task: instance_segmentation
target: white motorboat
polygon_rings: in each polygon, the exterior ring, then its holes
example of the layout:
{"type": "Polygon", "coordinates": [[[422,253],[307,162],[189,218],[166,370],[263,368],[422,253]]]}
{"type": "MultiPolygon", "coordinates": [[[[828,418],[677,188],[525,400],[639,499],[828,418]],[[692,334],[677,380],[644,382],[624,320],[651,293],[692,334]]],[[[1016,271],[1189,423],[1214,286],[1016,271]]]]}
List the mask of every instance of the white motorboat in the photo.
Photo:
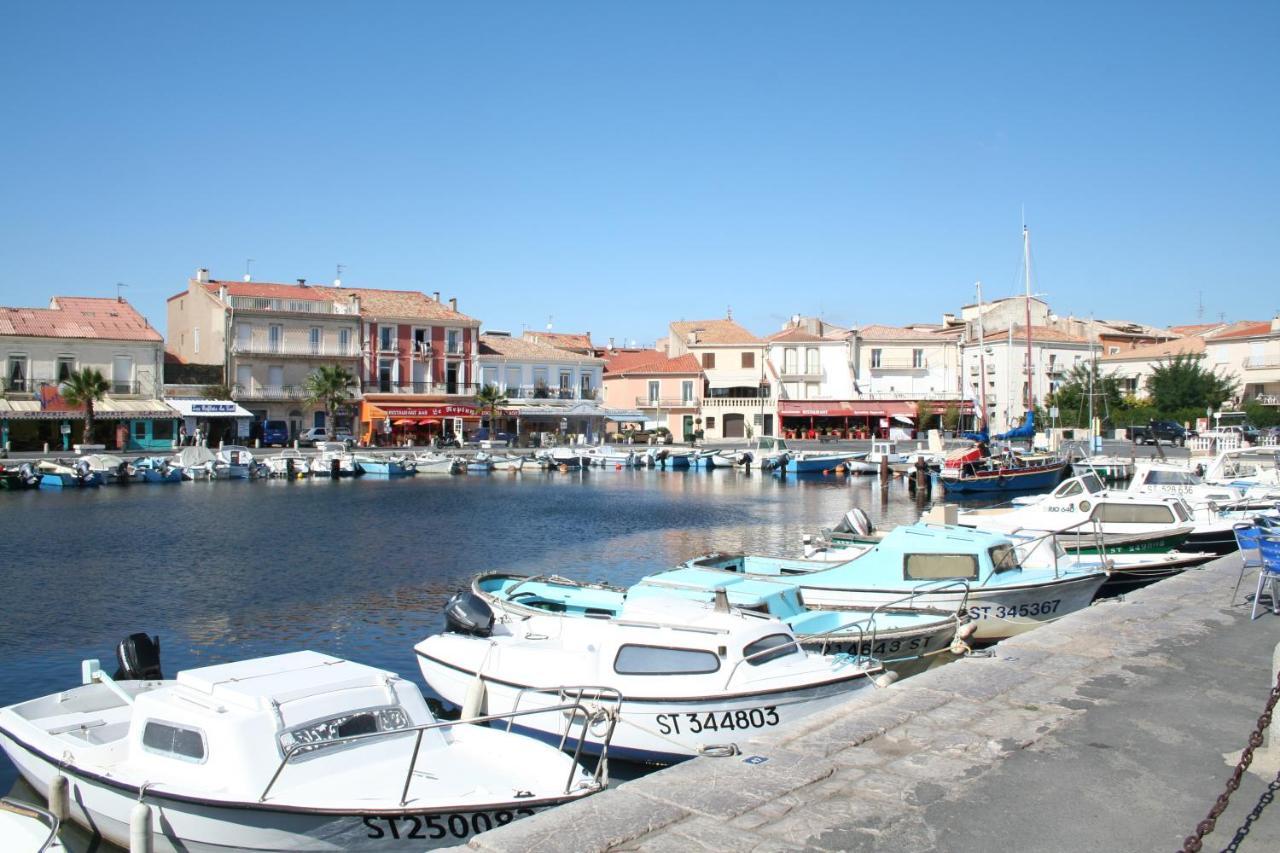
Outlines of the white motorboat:
{"type": "Polygon", "coordinates": [[[416,467],[409,458],[401,455],[376,455],[366,454],[354,454],[354,462],[363,474],[376,476],[391,477],[409,476],[416,473],[416,467]]]}
{"type": "Polygon", "coordinates": [[[67,488],[94,487],[102,485],[105,481],[101,472],[94,471],[88,462],[82,459],[73,460],[42,460],[37,463],[36,467],[40,475],[39,486],[43,488],[67,488]]]}
{"type": "Polygon", "coordinates": [[[249,448],[237,445],[223,445],[215,454],[219,477],[229,479],[248,479],[255,473],[255,456],[249,448]]]}
{"type": "MultiPolygon", "coordinates": [[[[328,477],[350,477],[357,476],[362,472],[355,460],[353,454],[343,448],[338,450],[331,446],[323,449],[310,459],[310,469],[313,476],[328,477]]],[[[338,445],[335,441],[330,445],[338,445]]]]}
{"type": "Polygon", "coordinates": [[[190,480],[203,479],[215,479],[218,475],[218,464],[215,455],[206,446],[198,445],[183,448],[171,459],[171,465],[182,472],[184,479],[190,480]]]}
{"type": "MultiPolygon", "coordinates": [[[[588,448],[582,452],[581,457],[586,464],[607,468],[626,467],[634,467],[640,463],[641,457],[635,450],[621,448],[610,445],[603,445],[588,448]]],[[[651,448],[645,455],[652,454],[651,448]]]]}
{"type": "Polygon", "coordinates": [[[1236,486],[1245,489],[1248,496],[1252,498],[1269,496],[1280,501],[1280,457],[1275,448],[1245,448],[1220,452],[1203,471],[1203,480],[1208,484],[1236,486]]]}
{"type": "MultiPolygon", "coordinates": [[[[473,835],[542,809],[596,792],[605,782],[603,775],[589,774],[561,750],[498,727],[436,721],[415,684],[392,673],[308,650],[181,671],[174,680],[161,680],[158,655],[145,635],[134,635],[121,644],[122,671],[109,679],[94,660],[83,662],[83,685],[0,709],[0,743],[21,774],[43,796],[65,797],[69,818],[119,845],[129,844],[131,824],[146,825],[155,851],[292,850],[420,850],[461,844],[473,835]]],[[[554,714],[579,721],[576,733],[601,726],[601,717],[574,703],[559,703],[554,714]]]]}
{"type": "Polygon", "coordinates": [[[310,460],[307,456],[296,449],[286,448],[276,455],[265,458],[264,463],[272,477],[301,478],[311,474],[310,460]]]}
{"type": "MultiPolygon", "coordinates": [[[[793,725],[799,718],[840,701],[853,690],[869,686],[883,667],[863,656],[821,656],[803,651],[789,627],[774,617],[729,607],[720,597],[714,605],[680,598],[645,598],[625,603],[617,619],[565,619],[553,614],[518,616],[495,612],[472,592],[456,595],[445,611],[450,631],[425,639],[415,647],[426,682],[447,701],[464,707],[464,718],[477,710],[498,713],[558,703],[566,696],[579,696],[619,711],[609,755],[653,763],[668,763],[700,754],[734,754],[741,740],[793,725]]],[[[560,715],[543,714],[515,721],[546,740],[566,737],[560,715]]]]}
{"type": "Polygon", "coordinates": [[[78,458],[87,464],[90,470],[99,474],[105,484],[128,484],[133,478],[129,463],[122,457],[112,454],[86,454],[78,458]]]}
{"type": "Polygon", "coordinates": [[[510,454],[502,456],[495,456],[491,459],[493,470],[497,471],[518,472],[522,470],[528,458],[524,455],[510,454]]]}
{"type": "Polygon", "coordinates": [[[581,468],[583,464],[581,454],[577,451],[567,447],[555,447],[537,454],[539,461],[549,470],[572,470],[581,468]]]}
{"type": "Polygon", "coordinates": [[[135,459],[130,466],[130,472],[133,480],[145,483],[163,483],[182,482],[184,478],[182,471],[172,465],[169,459],[162,457],[144,457],[139,459],[135,459]]]}
{"type": "Polygon", "coordinates": [[[44,853],[48,851],[59,851],[65,849],[58,839],[59,822],[55,816],[45,809],[4,796],[0,801],[0,839],[4,840],[6,850],[12,853],[44,853]]]}
{"type": "Polygon", "coordinates": [[[886,460],[889,465],[904,465],[913,461],[912,455],[904,452],[900,452],[896,442],[885,440],[873,440],[871,449],[863,458],[851,460],[848,466],[850,471],[854,473],[879,473],[881,461],[886,460]]]}
{"type": "Polygon", "coordinates": [[[416,454],[413,459],[415,469],[418,474],[454,474],[461,473],[465,470],[465,466],[459,458],[434,451],[424,451],[416,454]]]}
{"type": "Polygon", "coordinates": [[[738,454],[730,451],[703,451],[697,458],[700,465],[706,468],[733,468],[738,462],[738,454]]]}
{"type": "Polygon", "coordinates": [[[1136,467],[1134,475],[1125,492],[1136,495],[1153,494],[1180,497],[1197,510],[1208,507],[1212,504],[1215,510],[1266,510],[1273,509],[1280,490],[1273,494],[1267,494],[1267,489],[1253,489],[1254,494],[1250,496],[1250,488],[1245,486],[1207,483],[1197,474],[1183,465],[1153,462],[1139,462],[1136,467]]]}

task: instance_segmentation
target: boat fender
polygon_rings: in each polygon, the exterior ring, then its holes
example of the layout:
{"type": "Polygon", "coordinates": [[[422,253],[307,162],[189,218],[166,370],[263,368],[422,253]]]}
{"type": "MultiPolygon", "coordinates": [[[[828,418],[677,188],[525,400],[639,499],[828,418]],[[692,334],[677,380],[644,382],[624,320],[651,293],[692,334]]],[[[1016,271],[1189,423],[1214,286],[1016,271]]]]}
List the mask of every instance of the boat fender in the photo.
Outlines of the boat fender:
{"type": "Polygon", "coordinates": [[[51,780],[48,795],[48,809],[51,814],[60,821],[66,821],[69,817],[69,779],[65,776],[59,773],[51,780]]]}
{"type": "Polygon", "coordinates": [[[975,634],[978,626],[977,626],[976,622],[967,622],[966,624],[962,625],[957,629],[956,636],[961,639],[966,640],[975,634]]]}
{"type": "Polygon", "coordinates": [[[460,719],[465,720],[485,715],[486,693],[486,688],[482,678],[478,672],[467,689],[462,706],[460,719]]]}
{"type": "Polygon", "coordinates": [[[130,853],[152,853],[153,847],[152,818],[152,811],[149,805],[139,800],[131,810],[129,831],[130,835],[129,848],[130,853]]]}
{"type": "Polygon", "coordinates": [[[886,688],[890,686],[899,679],[899,673],[895,670],[887,670],[872,679],[872,683],[878,688],[886,688]]]}

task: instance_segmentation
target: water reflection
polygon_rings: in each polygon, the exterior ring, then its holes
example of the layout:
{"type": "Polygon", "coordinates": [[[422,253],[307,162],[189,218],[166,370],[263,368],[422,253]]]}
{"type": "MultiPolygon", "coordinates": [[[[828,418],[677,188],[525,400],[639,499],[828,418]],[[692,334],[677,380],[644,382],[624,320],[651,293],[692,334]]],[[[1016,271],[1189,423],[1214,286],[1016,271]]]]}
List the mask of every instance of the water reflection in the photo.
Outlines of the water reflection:
{"type": "MultiPolygon", "coordinates": [[[[440,609],[447,597],[481,570],[496,569],[626,583],[700,553],[717,550],[797,554],[802,534],[832,523],[851,506],[860,504],[880,527],[914,520],[920,511],[901,480],[890,483],[884,503],[875,479],[822,477],[799,479],[725,471],[664,472],[626,469],[396,480],[223,482],[105,488],[85,491],[0,493],[0,542],[6,543],[6,617],[0,624],[0,705],[48,694],[78,682],[80,659],[99,656],[110,671],[116,642],[139,629],[161,634],[166,675],[185,667],[309,647],[418,677],[411,645],[442,625],[440,609]]],[[[0,790],[7,790],[15,776],[6,759],[0,759],[0,790]]]]}

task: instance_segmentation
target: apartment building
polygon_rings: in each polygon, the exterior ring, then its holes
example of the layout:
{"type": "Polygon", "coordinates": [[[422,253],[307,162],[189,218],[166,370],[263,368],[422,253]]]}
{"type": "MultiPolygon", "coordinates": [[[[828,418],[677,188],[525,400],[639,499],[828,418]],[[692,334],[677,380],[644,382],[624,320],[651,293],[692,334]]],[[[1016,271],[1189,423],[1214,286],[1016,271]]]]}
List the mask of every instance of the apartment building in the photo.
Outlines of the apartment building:
{"type": "MultiPolygon", "coordinates": [[[[169,353],[185,364],[223,365],[224,380],[231,389],[232,399],[253,415],[248,438],[253,437],[264,420],[286,421],[292,436],[307,428],[324,426],[327,415],[322,406],[307,403],[306,382],[319,366],[338,365],[356,375],[361,361],[359,298],[336,289],[309,285],[301,278],[294,284],[245,281],[223,281],[210,278],[208,270],[199,269],[186,290],[167,299],[169,353]]],[[[340,424],[349,427],[355,408],[340,413],[340,424]]]]}
{"type": "Polygon", "coordinates": [[[610,353],[606,358],[603,403],[612,410],[634,409],[638,412],[646,429],[667,428],[676,441],[692,441],[698,429],[703,428],[701,410],[704,377],[698,358],[691,353],[672,358],[657,350],[621,350],[610,353]]]}
{"type": "Polygon", "coordinates": [[[736,439],[775,434],[776,403],[773,391],[775,383],[767,369],[767,343],[728,317],[723,319],[671,322],[664,352],[672,359],[691,353],[696,359],[703,373],[703,390],[700,411],[706,440],[736,439]]]}
{"type": "Polygon", "coordinates": [[[1158,366],[1182,355],[1189,355],[1204,359],[1206,340],[1202,335],[1190,335],[1167,341],[1140,346],[1130,349],[1117,348],[1116,352],[1098,356],[1099,374],[1114,376],[1118,381],[1121,393],[1140,399],[1148,399],[1147,380],[1158,366]]]}
{"type": "Polygon", "coordinates": [[[1280,406],[1280,315],[1268,321],[1239,323],[1211,334],[1205,338],[1206,368],[1214,369],[1238,382],[1236,403],[1242,405],[1250,401],[1269,406],[1280,406]]]}
{"type": "Polygon", "coordinates": [[[95,442],[121,450],[169,448],[175,437],[177,414],[162,402],[163,338],[125,299],[55,296],[46,308],[0,308],[0,355],[5,369],[0,387],[0,445],[14,449],[67,448],[80,442],[84,409],[71,407],[61,396],[61,384],[82,368],[96,368],[112,386],[104,399],[95,404],[95,442]]]}
{"type": "Polygon", "coordinates": [[[1011,325],[1006,330],[987,333],[981,344],[976,340],[965,344],[961,356],[961,371],[966,395],[970,401],[986,400],[988,425],[993,432],[1003,432],[1023,422],[1029,394],[1036,405],[1043,405],[1045,400],[1069,375],[1076,365],[1088,361],[1093,357],[1095,345],[1085,338],[1043,326],[1031,326],[1031,371],[1027,367],[1027,332],[1024,326],[1011,325]]]}
{"type": "Polygon", "coordinates": [[[557,433],[592,440],[601,432],[606,414],[600,404],[604,361],[591,355],[542,343],[529,337],[515,338],[502,332],[490,332],[480,336],[479,362],[482,386],[491,385],[500,388],[507,400],[495,429],[518,436],[522,444],[529,444],[533,435],[540,433],[557,433]]]}

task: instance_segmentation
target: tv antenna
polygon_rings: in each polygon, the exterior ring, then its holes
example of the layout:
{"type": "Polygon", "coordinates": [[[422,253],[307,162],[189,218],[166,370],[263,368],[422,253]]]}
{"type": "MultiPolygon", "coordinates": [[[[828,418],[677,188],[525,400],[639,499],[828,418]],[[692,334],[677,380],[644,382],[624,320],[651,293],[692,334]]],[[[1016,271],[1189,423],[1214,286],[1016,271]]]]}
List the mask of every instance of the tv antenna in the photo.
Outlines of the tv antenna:
{"type": "Polygon", "coordinates": [[[1197,322],[1198,323],[1203,323],[1204,315],[1203,290],[1198,292],[1197,322]]]}
{"type": "Polygon", "coordinates": [[[553,325],[553,315],[548,315],[548,321],[546,325],[546,331],[552,331],[553,325]]]}
{"type": "Polygon", "coordinates": [[[335,267],[335,282],[341,281],[341,277],[346,268],[346,266],[338,262],[335,267]]]}
{"type": "Polygon", "coordinates": [[[117,302],[123,302],[122,293],[122,289],[128,287],[127,283],[120,282],[116,282],[117,298],[117,302]]]}
{"type": "Polygon", "coordinates": [[[248,257],[245,261],[245,266],[244,279],[246,282],[251,281],[251,266],[256,260],[248,257]]]}

